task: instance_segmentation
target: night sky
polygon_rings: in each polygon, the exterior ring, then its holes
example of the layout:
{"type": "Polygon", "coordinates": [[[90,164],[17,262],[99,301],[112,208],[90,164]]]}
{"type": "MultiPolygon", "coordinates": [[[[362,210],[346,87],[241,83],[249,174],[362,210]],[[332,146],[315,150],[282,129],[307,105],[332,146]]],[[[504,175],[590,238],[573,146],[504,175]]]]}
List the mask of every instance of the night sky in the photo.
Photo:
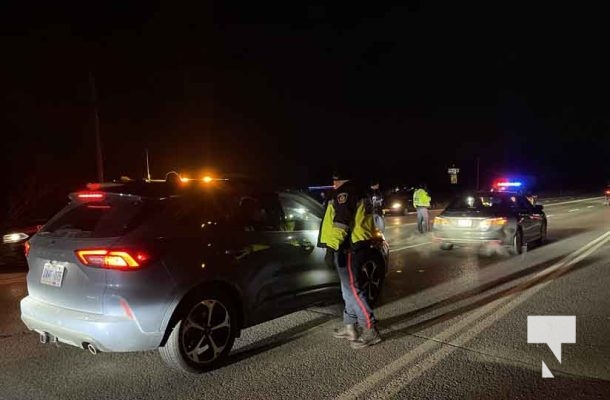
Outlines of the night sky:
{"type": "Polygon", "coordinates": [[[173,169],[194,175],[207,168],[221,173],[240,172],[264,176],[289,185],[325,184],[334,167],[360,175],[374,174],[387,181],[417,182],[423,180],[439,188],[448,184],[447,168],[454,164],[461,169],[460,184],[474,186],[478,156],[482,187],[498,174],[511,172],[534,176],[541,189],[598,188],[610,181],[610,91],[607,23],[595,21],[602,10],[532,8],[531,4],[510,2],[507,6],[428,2],[401,2],[400,6],[371,2],[192,2],[21,2],[1,5],[0,121],[5,194],[31,179],[66,185],[97,180],[90,74],[95,78],[106,179],[122,176],[145,177],[145,149],[149,150],[153,178],[173,169]]]}

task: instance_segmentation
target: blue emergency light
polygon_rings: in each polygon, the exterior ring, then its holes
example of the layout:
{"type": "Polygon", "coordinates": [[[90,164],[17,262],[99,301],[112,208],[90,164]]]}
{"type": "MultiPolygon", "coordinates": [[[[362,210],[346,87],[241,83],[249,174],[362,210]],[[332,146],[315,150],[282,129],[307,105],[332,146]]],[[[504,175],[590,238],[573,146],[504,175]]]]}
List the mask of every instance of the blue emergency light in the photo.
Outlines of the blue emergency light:
{"type": "Polygon", "coordinates": [[[498,181],[497,186],[502,187],[520,187],[522,186],[522,182],[514,181],[516,182],[499,182],[498,181]]]}

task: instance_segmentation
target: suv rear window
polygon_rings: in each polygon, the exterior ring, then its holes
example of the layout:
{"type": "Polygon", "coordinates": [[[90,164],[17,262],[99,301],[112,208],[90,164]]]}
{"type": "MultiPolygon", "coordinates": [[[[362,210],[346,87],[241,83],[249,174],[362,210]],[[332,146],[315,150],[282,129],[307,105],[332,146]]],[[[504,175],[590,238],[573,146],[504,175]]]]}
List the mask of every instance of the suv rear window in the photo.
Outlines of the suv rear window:
{"type": "Polygon", "coordinates": [[[151,214],[160,211],[161,206],[159,202],[135,200],[120,200],[116,201],[92,202],[78,203],[69,205],[63,210],[44,227],[40,232],[61,236],[87,237],[94,238],[114,237],[124,235],[137,227],[151,214]]]}
{"type": "Polygon", "coordinates": [[[448,210],[455,211],[478,210],[493,208],[502,208],[509,207],[511,204],[510,199],[504,195],[467,195],[454,198],[446,208],[448,210]]]}

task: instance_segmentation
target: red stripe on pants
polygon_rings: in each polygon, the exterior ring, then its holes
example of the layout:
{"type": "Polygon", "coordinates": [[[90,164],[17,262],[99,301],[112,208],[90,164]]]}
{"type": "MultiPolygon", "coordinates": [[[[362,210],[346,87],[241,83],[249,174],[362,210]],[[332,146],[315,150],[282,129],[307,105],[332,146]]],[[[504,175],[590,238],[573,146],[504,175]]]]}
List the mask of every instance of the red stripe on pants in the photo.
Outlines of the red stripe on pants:
{"type": "Polygon", "coordinates": [[[372,328],[368,312],[364,306],[358,294],[354,284],[354,279],[352,271],[351,261],[351,257],[352,253],[349,251],[347,257],[347,265],[350,281],[350,286],[352,290],[353,294],[357,301],[366,319],[368,329],[372,328]]]}

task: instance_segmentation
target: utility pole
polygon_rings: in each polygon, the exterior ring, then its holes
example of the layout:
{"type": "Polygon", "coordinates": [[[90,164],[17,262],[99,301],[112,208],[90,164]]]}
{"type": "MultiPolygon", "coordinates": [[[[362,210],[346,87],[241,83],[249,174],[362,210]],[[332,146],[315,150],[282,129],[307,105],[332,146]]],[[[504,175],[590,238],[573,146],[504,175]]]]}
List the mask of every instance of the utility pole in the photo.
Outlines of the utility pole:
{"type": "Polygon", "coordinates": [[[477,157],[476,162],[476,186],[477,192],[480,188],[479,183],[479,173],[480,167],[479,169],[480,163],[480,157],[477,157]]]}
{"type": "Polygon", "coordinates": [[[93,73],[89,70],[89,79],[91,94],[91,101],[93,109],[94,125],[94,129],[96,145],[97,173],[99,183],[104,181],[103,163],[101,137],[100,134],[99,123],[98,106],[96,88],[93,73]]]}

